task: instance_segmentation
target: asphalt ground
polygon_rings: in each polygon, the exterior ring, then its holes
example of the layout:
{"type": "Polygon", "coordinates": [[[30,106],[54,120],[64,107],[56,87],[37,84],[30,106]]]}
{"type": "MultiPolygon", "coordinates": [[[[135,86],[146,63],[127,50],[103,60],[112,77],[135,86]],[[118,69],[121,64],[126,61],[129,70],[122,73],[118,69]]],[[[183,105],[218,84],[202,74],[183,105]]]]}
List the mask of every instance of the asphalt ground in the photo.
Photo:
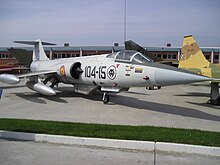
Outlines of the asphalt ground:
{"type": "Polygon", "coordinates": [[[148,125],[168,127],[198,129],[203,130],[216,131],[220,132],[220,106],[211,105],[206,103],[209,98],[210,86],[206,83],[199,83],[188,85],[183,85],[164,87],[159,90],[147,90],[144,88],[132,88],[127,92],[123,92],[110,96],[110,103],[106,105],[102,103],[102,95],[99,94],[87,96],[75,93],[73,93],[73,88],[69,85],[60,84],[58,88],[54,89],[59,93],[55,96],[43,96],[25,87],[24,82],[14,86],[0,83],[0,86],[3,90],[3,94],[0,103],[0,118],[13,118],[32,119],[43,120],[64,121],[75,122],[98,123],[110,124],[133,125],[148,125]]]}
{"type": "Polygon", "coordinates": [[[18,141],[6,140],[0,139],[0,164],[14,164],[18,165],[31,164],[39,165],[44,164],[50,165],[54,164],[59,165],[70,165],[74,164],[81,165],[88,165],[92,164],[101,165],[105,164],[106,165],[133,165],[152,164],[168,165],[166,164],[174,165],[178,164],[179,165],[193,164],[194,165],[205,165],[210,164],[215,165],[219,165],[220,161],[220,157],[214,157],[201,155],[189,154],[182,154],[159,152],[155,154],[152,152],[147,152],[132,150],[122,150],[102,148],[94,147],[90,147],[71,145],[52,144],[46,143],[40,143],[28,141],[18,141]]]}

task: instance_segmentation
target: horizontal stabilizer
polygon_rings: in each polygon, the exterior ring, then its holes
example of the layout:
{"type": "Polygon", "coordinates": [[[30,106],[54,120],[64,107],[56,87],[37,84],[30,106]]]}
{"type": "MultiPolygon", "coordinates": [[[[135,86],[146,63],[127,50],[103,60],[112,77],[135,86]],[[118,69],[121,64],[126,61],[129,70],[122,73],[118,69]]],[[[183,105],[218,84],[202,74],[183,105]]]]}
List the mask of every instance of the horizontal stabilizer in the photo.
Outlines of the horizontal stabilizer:
{"type": "MultiPolygon", "coordinates": [[[[34,45],[40,41],[38,40],[34,41],[14,41],[14,43],[18,43],[30,45],[34,45]]],[[[55,45],[57,44],[46,42],[42,42],[41,40],[42,45],[55,45]]]]}
{"type": "Polygon", "coordinates": [[[39,39],[35,41],[15,41],[13,42],[18,43],[32,45],[34,46],[33,52],[32,61],[49,60],[49,59],[46,54],[44,50],[43,45],[56,45],[56,44],[45,42],[41,42],[41,40],[39,39]]]}

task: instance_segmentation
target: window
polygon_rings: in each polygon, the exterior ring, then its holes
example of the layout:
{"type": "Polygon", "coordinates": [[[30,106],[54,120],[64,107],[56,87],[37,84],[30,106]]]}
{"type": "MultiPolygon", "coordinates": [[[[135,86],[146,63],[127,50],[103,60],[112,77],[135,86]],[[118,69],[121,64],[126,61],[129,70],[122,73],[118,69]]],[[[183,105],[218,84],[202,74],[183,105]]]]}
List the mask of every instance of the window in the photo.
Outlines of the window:
{"type": "Polygon", "coordinates": [[[71,54],[71,57],[76,57],[76,54],[71,54]]]}
{"type": "Polygon", "coordinates": [[[214,59],[217,60],[219,59],[219,55],[214,55],[214,59]]]}
{"type": "Polygon", "coordinates": [[[62,58],[62,54],[58,54],[58,57],[56,58],[62,58]]]}
{"type": "Polygon", "coordinates": [[[57,54],[53,54],[53,59],[57,59],[57,57],[58,59],[57,54]]]}
{"type": "Polygon", "coordinates": [[[137,53],[133,58],[132,61],[133,63],[144,64],[149,63],[149,60],[145,58],[142,54],[137,53]]]}
{"type": "Polygon", "coordinates": [[[168,54],[167,58],[170,59],[171,59],[172,55],[170,54],[168,54]]]}
{"type": "Polygon", "coordinates": [[[172,56],[172,60],[173,58],[174,60],[177,59],[177,55],[175,54],[173,54],[172,56]]]}
{"type": "Polygon", "coordinates": [[[210,60],[208,59],[210,59],[210,55],[205,55],[206,59],[210,60]]]}
{"type": "Polygon", "coordinates": [[[161,54],[157,54],[157,57],[160,58],[161,58],[161,54]]]}
{"type": "Polygon", "coordinates": [[[167,54],[163,54],[163,59],[167,59],[167,54]]]}
{"type": "Polygon", "coordinates": [[[6,57],[6,54],[0,54],[0,58],[3,59],[7,58],[6,57]]]}
{"type": "Polygon", "coordinates": [[[131,57],[137,52],[135,51],[121,51],[116,54],[116,59],[119,60],[130,61],[131,57]]]}

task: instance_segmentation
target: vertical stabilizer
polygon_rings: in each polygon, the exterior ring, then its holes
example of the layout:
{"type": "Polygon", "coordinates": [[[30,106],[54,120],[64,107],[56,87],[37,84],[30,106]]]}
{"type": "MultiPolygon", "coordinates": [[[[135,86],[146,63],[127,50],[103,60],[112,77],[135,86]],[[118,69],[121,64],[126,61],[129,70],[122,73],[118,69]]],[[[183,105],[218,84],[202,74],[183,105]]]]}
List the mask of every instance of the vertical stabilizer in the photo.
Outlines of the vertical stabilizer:
{"type": "Polygon", "coordinates": [[[32,60],[34,61],[45,60],[49,60],[49,58],[47,57],[43,47],[43,45],[57,45],[55,44],[45,42],[41,42],[41,40],[39,39],[35,41],[15,41],[15,43],[19,43],[31,45],[34,45],[33,52],[33,56],[32,60]]]}
{"type": "Polygon", "coordinates": [[[33,56],[33,61],[45,60],[49,60],[49,58],[47,57],[45,52],[41,41],[40,40],[36,40],[35,45],[34,43],[33,56]]]}
{"type": "Polygon", "coordinates": [[[184,36],[184,39],[182,47],[182,52],[179,63],[179,68],[198,68],[196,69],[208,68],[210,67],[210,63],[205,57],[198,45],[196,41],[192,35],[188,35],[190,36],[184,36]]]}

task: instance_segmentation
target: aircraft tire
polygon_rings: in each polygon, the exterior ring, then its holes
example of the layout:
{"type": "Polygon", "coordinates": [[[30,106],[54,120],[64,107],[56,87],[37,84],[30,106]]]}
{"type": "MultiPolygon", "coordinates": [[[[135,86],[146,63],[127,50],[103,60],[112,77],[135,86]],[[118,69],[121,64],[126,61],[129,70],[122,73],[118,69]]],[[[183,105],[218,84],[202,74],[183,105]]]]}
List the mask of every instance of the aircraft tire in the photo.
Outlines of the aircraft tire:
{"type": "Polygon", "coordinates": [[[106,104],[110,101],[110,99],[108,95],[104,95],[106,96],[103,98],[103,103],[106,104]]]}
{"type": "Polygon", "coordinates": [[[220,97],[219,97],[215,100],[209,100],[208,103],[211,104],[216,105],[220,105],[220,97]]]}

